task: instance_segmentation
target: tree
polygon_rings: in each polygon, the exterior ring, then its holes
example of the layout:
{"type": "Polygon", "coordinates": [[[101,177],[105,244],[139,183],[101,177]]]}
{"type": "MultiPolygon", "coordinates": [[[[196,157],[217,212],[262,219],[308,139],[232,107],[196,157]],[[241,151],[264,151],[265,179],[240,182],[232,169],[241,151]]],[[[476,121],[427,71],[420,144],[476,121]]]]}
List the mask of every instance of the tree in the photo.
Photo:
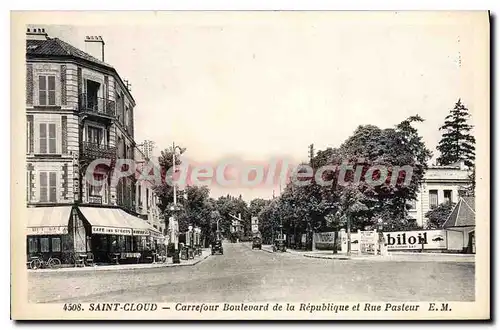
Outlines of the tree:
{"type": "Polygon", "coordinates": [[[424,216],[428,218],[426,229],[441,229],[444,224],[450,215],[455,205],[454,203],[443,203],[427,212],[424,216]]]}
{"type": "Polygon", "coordinates": [[[455,105],[455,106],[445,118],[444,125],[440,127],[440,131],[444,131],[442,138],[437,147],[437,149],[442,154],[437,159],[438,165],[449,165],[461,161],[463,161],[466,166],[471,167],[473,166],[475,159],[475,139],[470,133],[473,127],[472,125],[466,124],[470,116],[469,111],[462,103],[460,98],[455,105]]]}

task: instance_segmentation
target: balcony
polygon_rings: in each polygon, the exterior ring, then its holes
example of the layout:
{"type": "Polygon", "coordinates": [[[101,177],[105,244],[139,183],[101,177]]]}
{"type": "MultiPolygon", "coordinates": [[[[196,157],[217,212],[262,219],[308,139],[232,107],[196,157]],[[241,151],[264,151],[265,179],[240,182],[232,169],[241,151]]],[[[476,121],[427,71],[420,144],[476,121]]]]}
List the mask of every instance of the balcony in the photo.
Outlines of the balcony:
{"type": "Polygon", "coordinates": [[[88,203],[91,204],[102,204],[102,196],[89,196],[88,199],[88,203]]]}
{"type": "Polygon", "coordinates": [[[95,94],[90,94],[84,93],[80,94],[79,101],[79,106],[80,112],[93,117],[97,119],[101,118],[109,120],[115,118],[116,113],[116,109],[115,102],[111,100],[106,100],[106,99],[95,96],[95,94]]]}
{"type": "Polygon", "coordinates": [[[82,142],[80,147],[82,156],[85,160],[92,161],[96,159],[110,159],[112,160],[116,158],[116,147],[111,147],[104,145],[95,143],[87,142],[82,142]]]}

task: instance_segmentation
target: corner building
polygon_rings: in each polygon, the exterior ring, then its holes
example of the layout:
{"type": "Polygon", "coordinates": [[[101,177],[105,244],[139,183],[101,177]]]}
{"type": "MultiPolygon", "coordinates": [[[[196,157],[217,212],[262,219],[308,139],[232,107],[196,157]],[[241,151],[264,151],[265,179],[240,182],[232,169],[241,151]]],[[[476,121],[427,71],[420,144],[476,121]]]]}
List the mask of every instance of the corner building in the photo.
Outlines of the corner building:
{"type": "Polygon", "coordinates": [[[57,38],[50,38],[44,29],[29,27],[26,33],[26,162],[27,233],[27,255],[40,254],[45,258],[52,256],[60,258],[63,263],[72,263],[77,256],[92,253],[97,262],[107,262],[118,259],[125,261],[131,257],[136,258],[145,251],[156,250],[162,239],[161,229],[138,217],[136,201],[137,179],[133,176],[121,178],[116,186],[110,183],[118,159],[134,159],[136,146],[134,139],[134,114],[135,100],[123,80],[112,66],[104,62],[105,41],[100,37],[88,36],[85,40],[85,52],[57,38]],[[93,172],[94,179],[102,182],[101,186],[92,185],[84,178],[88,167],[95,159],[106,159],[108,164],[98,165],[93,172]]]}

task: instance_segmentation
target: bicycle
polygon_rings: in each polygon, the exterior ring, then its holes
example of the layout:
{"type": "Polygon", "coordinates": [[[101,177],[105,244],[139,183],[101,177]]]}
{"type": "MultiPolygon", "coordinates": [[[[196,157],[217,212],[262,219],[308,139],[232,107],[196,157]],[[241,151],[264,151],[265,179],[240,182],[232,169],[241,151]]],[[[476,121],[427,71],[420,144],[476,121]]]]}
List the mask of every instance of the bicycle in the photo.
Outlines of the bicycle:
{"type": "Polygon", "coordinates": [[[51,268],[49,269],[59,268],[61,264],[61,261],[57,258],[51,257],[46,261],[44,261],[41,257],[37,256],[30,257],[31,261],[29,263],[29,268],[34,270],[42,268],[51,268]]]}

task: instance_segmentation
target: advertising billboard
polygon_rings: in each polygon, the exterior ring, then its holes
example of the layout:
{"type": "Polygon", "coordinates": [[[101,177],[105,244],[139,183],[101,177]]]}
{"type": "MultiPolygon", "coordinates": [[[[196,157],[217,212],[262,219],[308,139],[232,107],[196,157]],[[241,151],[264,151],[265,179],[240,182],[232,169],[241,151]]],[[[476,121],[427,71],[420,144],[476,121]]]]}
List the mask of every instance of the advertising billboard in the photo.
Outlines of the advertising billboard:
{"type": "Polygon", "coordinates": [[[385,243],[387,242],[388,250],[405,250],[436,249],[447,249],[446,234],[445,230],[421,230],[419,231],[410,231],[388,232],[384,233],[385,243]]]}

